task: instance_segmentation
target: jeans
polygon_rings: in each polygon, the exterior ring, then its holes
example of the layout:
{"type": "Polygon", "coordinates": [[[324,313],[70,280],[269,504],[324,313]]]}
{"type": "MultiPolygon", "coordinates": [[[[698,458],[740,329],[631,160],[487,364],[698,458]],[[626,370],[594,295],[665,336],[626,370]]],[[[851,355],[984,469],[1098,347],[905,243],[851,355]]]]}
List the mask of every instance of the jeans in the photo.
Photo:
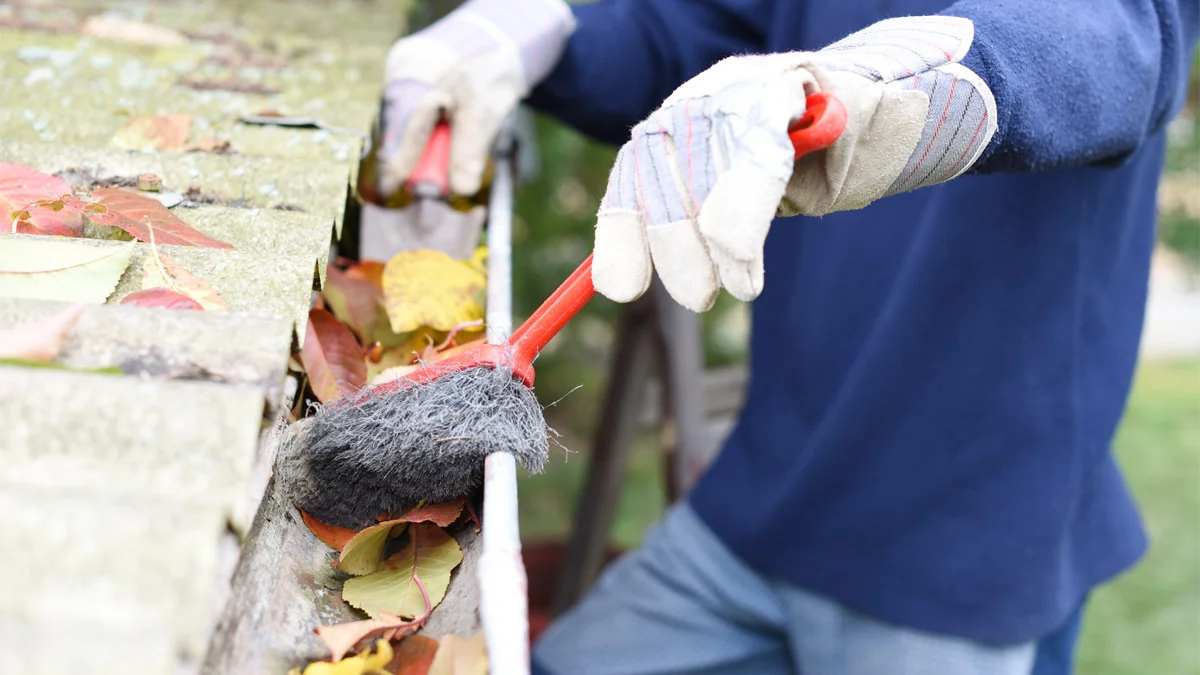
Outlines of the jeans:
{"type": "Polygon", "coordinates": [[[953,636],[937,635],[879,621],[791,584],[764,578],[741,562],[684,503],[676,504],[648,535],[642,548],[614,562],[583,601],[551,625],[534,647],[533,674],[543,675],[1070,675],[1081,611],[1059,632],[1038,642],[1002,646],[988,645],[953,636]]]}

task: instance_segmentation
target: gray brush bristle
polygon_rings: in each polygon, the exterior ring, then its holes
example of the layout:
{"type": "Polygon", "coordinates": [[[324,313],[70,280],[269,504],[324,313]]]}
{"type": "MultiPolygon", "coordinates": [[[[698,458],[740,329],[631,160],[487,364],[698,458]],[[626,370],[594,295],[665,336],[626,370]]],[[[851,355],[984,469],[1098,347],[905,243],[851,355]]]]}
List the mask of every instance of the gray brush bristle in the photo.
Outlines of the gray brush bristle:
{"type": "Polygon", "coordinates": [[[301,452],[280,459],[279,478],[297,506],[324,523],[355,529],[374,523],[379,514],[400,512],[422,500],[432,504],[450,501],[467,495],[482,484],[484,458],[492,452],[509,451],[529,472],[540,473],[547,458],[550,432],[534,394],[507,368],[475,367],[443,375],[425,386],[404,382],[369,387],[317,410],[300,437],[301,452]],[[386,388],[398,384],[400,388],[389,392],[386,388]]]}

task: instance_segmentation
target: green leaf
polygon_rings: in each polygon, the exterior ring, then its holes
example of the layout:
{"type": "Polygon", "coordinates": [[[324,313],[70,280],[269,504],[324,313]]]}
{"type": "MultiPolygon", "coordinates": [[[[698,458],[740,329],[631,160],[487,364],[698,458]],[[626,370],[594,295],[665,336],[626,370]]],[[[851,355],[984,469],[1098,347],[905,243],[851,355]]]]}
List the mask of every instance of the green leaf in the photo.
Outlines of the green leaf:
{"type": "Polygon", "coordinates": [[[55,362],[21,358],[6,358],[0,358],[0,365],[39,368],[54,370],[65,370],[82,373],[124,375],[125,373],[118,367],[112,366],[97,368],[74,368],[55,362]]]}
{"type": "Polygon", "coordinates": [[[355,534],[342,548],[338,563],[339,569],[357,576],[369,574],[377,570],[388,538],[400,536],[408,523],[430,521],[441,527],[445,527],[457,520],[463,509],[464,499],[459,499],[454,501],[433,505],[422,505],[412,509],[401,516],[366,528],[355,534]]]}
{"type": "Polygon", "coordinates": [[[133,243],[113,246],[95,246],[63,239],[36,239],[0,238],[0,295],[34,299],[103,303],[112,292],[129,264],[133,251],[133,243]]]}
{"type": "Polygon", "coordinates": [[[417,523],[410,528],[411,538],[407,546],[401,551],[382,563],[379,570],[366,576],[352,578],[346,581],[343,590],[343,599],[351,605],[363,610],[373,617],[383,614],[392,614],[407,618],[423,616],[428,608],[414,577],[419,577],[429,599],[429,608],[435,607],[444,598],[452,571],[462,560],[462,552],[456,541],[443,530],[432,523],[417,523]]]}
{"type": "Polygon", "coordinates": [[[337,564],[339,569],[353,575],[366,575],[378,570],[386,543],[395,528],[396,537],[404,530],[404,523],[397,527],[397,521],[389,521],[363,529],[356,534],[344,545],[337,564]]]}

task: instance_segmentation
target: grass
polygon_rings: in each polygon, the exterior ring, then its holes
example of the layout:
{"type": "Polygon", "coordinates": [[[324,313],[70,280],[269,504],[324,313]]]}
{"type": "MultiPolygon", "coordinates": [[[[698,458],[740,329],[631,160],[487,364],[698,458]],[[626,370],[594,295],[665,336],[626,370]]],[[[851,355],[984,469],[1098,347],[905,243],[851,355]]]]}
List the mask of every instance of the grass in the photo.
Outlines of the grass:
{"type": "Polygon", "coordinates": [[[1090,604],[1079,649],[1079,675],[1200,675],[1200,361],[1143,363],[1128,410],[1116,441],[1117,454],[1141,508],[1152,542],[1151,550],[1136,568],[1096,592],[1090,604]]]}
{"type": "MultiPolygon", "coordinates": [[[[1200,360],[1145,363],[1141,366],[1127,413],[1116,441],[1117,453],[1140,506],[1153,541],[1151,551],[1135,569],[1095,592],[1089,608],[1080,645],[1078,675],[1200,675],[1200,360]]],[[[575,500],[587,466],[586,454],[556,451],[545,476],[521,479],[521,526],[526,541],[564,538],[570,526],[575,500]]],[[[614,523],[612,541],[620,547],[636,546],[646,528],[661,516],[664,507],[660,462],[652,436],[644,436],[637,442],[614,523]]],[[[568,436],[565,444],[576,450],[586,450],[586,441],[568,436]]]]}

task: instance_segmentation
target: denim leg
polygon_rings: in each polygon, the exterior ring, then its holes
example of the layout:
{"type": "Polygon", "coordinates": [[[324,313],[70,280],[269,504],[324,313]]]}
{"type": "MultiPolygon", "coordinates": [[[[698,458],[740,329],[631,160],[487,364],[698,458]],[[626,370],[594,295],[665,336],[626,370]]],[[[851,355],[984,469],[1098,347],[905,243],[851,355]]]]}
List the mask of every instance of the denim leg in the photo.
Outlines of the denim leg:
{"type": "Polygon", "coordinates": [[[849,609],[832,601],[790,584],[777,583],[778,591],[788,606],[789,628],[797,672],[806,675],[1030,675],[1036,646],[1032,642],[1013,646],[992,646],[957,637],[928,633],[881,621],[849,609]]]}
{"type": "Polygon", "coordinates": [[[769,583],[744,564],[703,524],[686,503],[674,505],[662,522],[649,533],[642,548],[627,555],[609,567],[583,601],[551,625],[536,644],[533,656],[534,673],[541,675],[794,675],[787,647],[784,609],[769,583]]]}

